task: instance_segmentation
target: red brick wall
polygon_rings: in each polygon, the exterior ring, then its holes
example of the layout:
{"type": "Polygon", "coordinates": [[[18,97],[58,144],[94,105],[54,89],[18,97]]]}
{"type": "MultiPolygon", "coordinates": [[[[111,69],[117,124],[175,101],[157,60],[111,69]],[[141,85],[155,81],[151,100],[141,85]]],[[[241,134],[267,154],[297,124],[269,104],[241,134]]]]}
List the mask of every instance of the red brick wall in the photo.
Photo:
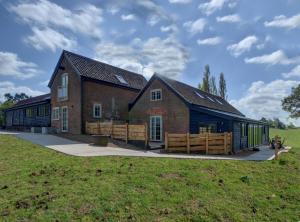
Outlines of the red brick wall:
{"type": "MultiPolygon", "coordinates": [[[[79,75],[75,73],[75,72],[67,61],[63,59],[61,66],[65,68],[65,70],[61,70],[59,69],[51,87],[51,101],[52,113],[54,107],[58,107],[67,106],[68,108],[68,123],[69,133],[76,134],[81,134],[81,81],[79,75]],[[68,99],[65,101],[58,101],[57,92],[58,88],[61,84],[61,75],[64,73],[68,73],[68,99]]],[[[61,128],[61,117],[60,120],[55,120],[51,119],[51,126],[55,128],[60,132],[61,128]]]]}
{"type": "Polygon", "coordinates": [[[128,120],[128,104],[135,98],[139,91],[133,91],[125,88],[121,88],[114,86],[107,85],[91,81],[83,80],[83,124],[87,121],[109,120],[112,118],[113,102],[112,100],[114,99],[115,109],[117,116],[119,120],[124,121],[128,120]],[[93,103],[100,103],[102,106],[102,119],[93,118],[93,103]]]}
{"type": "Polygon", "coordinates": [[[135,104],[130,111],[129,115],[129,119],[130,123],[142,123],[146,122],[148,125],[148,132],[150,132],[149,124],[151,115],[161,115],[163,122],[163,139],[165,132],[174,133],[185,133],[189,131],[189,110],[183,101],[179,98],[165,85],[159,80],[155,79],[135,104]],[[158,101],[150,101],[150,91],[153,89],[162,89],[162,100],[158,101]]]}

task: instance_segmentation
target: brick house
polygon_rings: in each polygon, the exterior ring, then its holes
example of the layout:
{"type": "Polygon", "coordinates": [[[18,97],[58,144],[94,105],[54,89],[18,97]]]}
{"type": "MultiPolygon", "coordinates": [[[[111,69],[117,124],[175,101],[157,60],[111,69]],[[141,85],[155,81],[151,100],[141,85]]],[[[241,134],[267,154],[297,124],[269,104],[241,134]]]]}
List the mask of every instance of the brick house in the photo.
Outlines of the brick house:
{"type": "Polygon", "coordinates": [[[128,120],[128,104],[137,96],[140,91],[147,83],[146,79],[141,75],[100,62],[74,53],[70,52],[64,50],[61,55],[50,80],[48,85],[51,91],[51,103],[52,111],[51,126],[58,132],[66,132],[74,134],[79,134],[84,133],[85,121],[103,121],[107,120],[122,121],[128,120]]]}
{"type": "Polygon", "coordinates": [[[233,147],[235,152],[248,147],[252,147],[256,145],[263,144],[268,142],[268,126],[261,122],[247,118],[239,111],[222,98],[202,91],[198,89],[178,81],[173,80],[157,74],[154,74],[147,84],[130,105],[129,118],[130,123],[148,122],[149,129],[148,129],[150,141],[154,141],[163,142],[165,132],[172,133],[191,133],[196,134],[206,132],[218,133],[229,132],[233,132],[233,147]]]}

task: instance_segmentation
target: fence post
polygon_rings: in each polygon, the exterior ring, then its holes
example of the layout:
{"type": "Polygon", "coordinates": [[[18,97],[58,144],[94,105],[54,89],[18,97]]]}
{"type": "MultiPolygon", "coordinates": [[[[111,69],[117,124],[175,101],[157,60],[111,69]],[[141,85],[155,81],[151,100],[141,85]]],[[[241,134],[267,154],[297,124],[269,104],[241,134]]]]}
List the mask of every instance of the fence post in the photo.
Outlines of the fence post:
{"type": "Polygon", "coordinates": [[[144,129],[145,139],[145,148],[147,148],[148,142],[148,132],[147,123],[144,124],[145,130],[144,129]]]}
{"type": "Polygon", "coordinates": [[[165,132],[165,151],[168,151],[168,132],[165,132]]]}
{"type": "Polygon", "coordinates": [[[228,133],[224,132],[224,154],[227,154],[227,134],[228,133]]]}
{"type": "Polygon", "coordinates": [[[128,124],[127,122],[125,126],[126,128],[126,133],[125,131],[126,135],[125,134],[126,137],[126,143],[128,143],[128,124]]]}
{"type": "Polygon", "coordinates": [[[88,126],[88,122],[86,121],[85,129],[85,133],[88,134],[89,134],[88,126]]]}
{"type": "Polygon", "coordinates": [[[190,133],[188,133],[186,134],[187,146],[187,152],[189,155],[190,151],[190,133]]]}
{"type": "Polygon", "coordinates": [[[205,146],[206,150],[206,154],[208,154],[208,135],[206,132],[205,137],[206,141],[205,146]]]}

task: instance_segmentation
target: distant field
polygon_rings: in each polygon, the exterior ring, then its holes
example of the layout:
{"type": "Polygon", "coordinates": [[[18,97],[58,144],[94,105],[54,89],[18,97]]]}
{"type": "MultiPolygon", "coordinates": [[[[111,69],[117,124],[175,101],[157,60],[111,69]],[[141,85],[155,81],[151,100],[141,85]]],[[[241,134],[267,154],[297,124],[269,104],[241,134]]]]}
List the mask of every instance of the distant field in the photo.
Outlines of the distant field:
{"type": "Polygon", "coordinates": [[[294,147],[290,153],[281,155],[279,161],[256,162],[215,160],[199,160],[129,157],[99,157],[85,158],[68,156],[10,136],[0,135],[0,221],[151,221],[300,221],[300,130],[290,130],[286,131],[272,130],[271,135],[278,134],[283,137],[287,137],[287,143],[294,147]]]}
{"type": "Polygon", "coordinates": [[[283,138],[286,138],[286,142],[285,143],[290,146],[300,148],[300,129],[291,129],[287,130],[271,129],[270,134],[270,138],[274,138],[277,134],[278,135],[283,138]]]}

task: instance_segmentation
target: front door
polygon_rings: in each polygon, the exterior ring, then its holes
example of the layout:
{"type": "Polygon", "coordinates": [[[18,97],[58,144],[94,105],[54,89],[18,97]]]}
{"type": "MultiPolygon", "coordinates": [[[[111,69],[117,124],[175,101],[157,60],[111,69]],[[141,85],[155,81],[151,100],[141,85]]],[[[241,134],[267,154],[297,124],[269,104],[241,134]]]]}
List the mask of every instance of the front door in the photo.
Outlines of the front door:
{"type": "Polygon", "coordinates": [[[150,140],[153,141],[162,141],[162,117],[160,116],[150,116],[150,140]]]}
{"type": "Polygon", "coordinates": [[[62,132],[68,132],[68,107],[62,107],[62,122],[61,120],[62,128],[62,132]]]}

